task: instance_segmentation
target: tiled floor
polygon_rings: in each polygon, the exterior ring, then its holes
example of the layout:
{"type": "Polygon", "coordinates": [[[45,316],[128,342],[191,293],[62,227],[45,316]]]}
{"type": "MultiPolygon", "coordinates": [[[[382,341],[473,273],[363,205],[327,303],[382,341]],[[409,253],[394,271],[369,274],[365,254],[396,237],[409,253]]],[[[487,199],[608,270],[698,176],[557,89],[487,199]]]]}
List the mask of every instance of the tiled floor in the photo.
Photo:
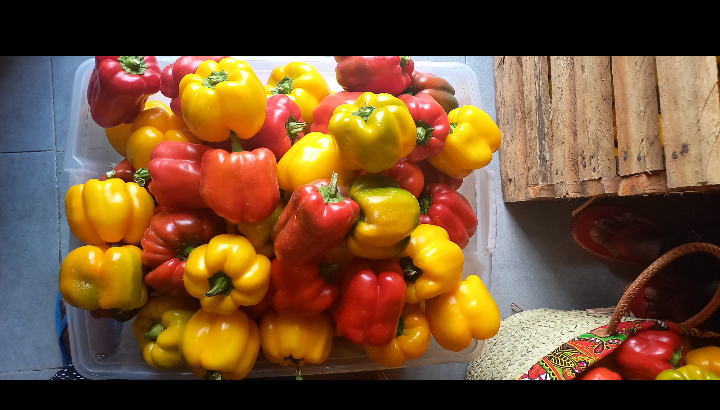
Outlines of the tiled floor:
{"type": "MultiPolygon", "coordinates": [[[[64,195],[68,188],[67,174],[62,172],[73,76],[77,67],[90,56],[0,57],[0,124],[0,190],[4,195],[0,203],[0,337],[0,379],[48,379],[62,364],[55,327],[54,312],[59,265],[68,251],[69,230],[64,214],[64,195]]],[[[499,165],[496,157],[489,167],[495,172],[497,199],[497,247],[493,256],[491,291],[500,307],[503,318],[510,315],[510,304],[515,303],[525,309],[544,307],[568,310],[610,306],[617,303],[624,285],[639,273],[636,269],[602,261],[582,251],[572,240],[570,233],[571,212],[582,204],[582,200],[508,204],[502,203],[499,176],[499,165]]],[[[643,211],[664,225],[676,227],[701,222],[710,214],[717,214],[717,195],[675,197],[652,197],[602,199],[607,203],[619,203],[643,211]]],[[[495,119],[493,57],[473,56],[413,57],[418,60],[463,62],[474,70],[479,80],[483,109],[495,119]]],[[[460,363],[384,371],[392,379],[465,379],[467,363],[460,363]]]]}

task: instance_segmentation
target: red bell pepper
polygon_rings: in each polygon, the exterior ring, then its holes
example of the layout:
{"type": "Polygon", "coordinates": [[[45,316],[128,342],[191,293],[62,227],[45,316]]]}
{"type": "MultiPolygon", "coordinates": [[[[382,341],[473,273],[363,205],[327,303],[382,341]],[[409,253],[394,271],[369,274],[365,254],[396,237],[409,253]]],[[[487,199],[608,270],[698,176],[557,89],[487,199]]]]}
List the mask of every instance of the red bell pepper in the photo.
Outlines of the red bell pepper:
{"type": "Polygon", "coordinates": [[[454,109],[459,107],[459,103],[455,95],[455,90],[449,82],[443,78],[429,73],[420,73],[414,70],[411,76],[412,80],[411,94],[416,96],[427,95],[433,98],[437,103],[441,105],[447,114],[454,109]]]}
{"type": "Polygon", "coordinates": [[[582,374],[577,380],[622,380],[622,377],[617,373],[610,370],[606,368],[600,367],[593,367],[587,371],[582,374]]]}
{"type": "Polygon", "coordinates": [[[654,380],[657,375],[663,371],[672,369],[681,365],[684,359],[683,342],[680,336],[670,331],[662,331],[648,330],[631,337],[617,348],[613,354],[617,363],[626,379],[635,380],[654,380]]]}
{"type": "Polygon", "coordinates": [[[338,83],[345,91],[356,92],[388,93],[398,95],[412,85],[411,76],[414,70],[414,61],[408,56],[334,56],[337,63],[336,70],[336,78],[338,83]]]}
{"type": "Polygon", "coordinates": [[[426,160],[418,161],[417,164],[423,173],[426,184],[433,183],[441,183],[449,186],[455,190],[459,189],[463,182],[463,178],[458,178],[452,177],[435,168],[426,160]]]}
{"type": "Polygon", "coordinates": [[[204,145],[175,141],[163,141],[151,150],[151,160],[148,166],[148,171],[152,178],[148,189],[155,197],[158,203],[166,210],[179,209],[208,208],[200,194],[200,179],[201,161],[204,154],[212,148],[204,145]]]}
{"type": "Polygon", "coordinates": [[[439,154],[443,149],[449,132],[450,126],[447,113],[444,110],[432,97],[426,94],[421,94],[416,97],[406,94],[402,94],[398,98],[405,103],[417,127],[417,140],[414,149],[407,155],[407,159],[414,162],[420,161],[428,157],[439,154]]]}
{"type": "Polygon", "coordinates": [[[219,61],[228,56],[181,56],[179,59],[162,69],[161,78],[160,90],[163,95],[171,99],[170,107],[172,112],[177,116],[182,118],[181,101],[179,90],[179,85],[183,77],[188,74],[194,74],[199,66],[203,61],[210,60],[219,61]]]}
{"type": "Polygon", "coordinates": [[[448,233],[449,239],[463,249],[469,244],[469,239],[477,232],[478,219],[470,203],[464,196],[447,185],[434,183],[426,185],[419,199],[421,213],[420,218],[420,224],[429,224],[443,227],[448,233]]]}
{"type": "Polygon", "coordinates": [[[353,104],[362,93],[363,92],[353,92],[341,91],[323,98],[319,104],[313,111],[314,122],[310,128],[310,132],[319,132],[329,135],[329,122],[335,109],[342,104],[353,104]]]}
{"type": "MultiPolygon", "coordinates": [[[[396,181],[402,189],[407,190],[417,198],[420,196],[425,184],[425,179],[422,172],[416,163],[412,162],[405,158],[400,160],[390,168],[379,173],[396,181]]],[[[357,170],[355,179],[367,173],[365,170],[357,170]]]]}
{"type": "Polygon", "coordinates": [[[245,150],[252,150],[264,147],[272,151],[278,162],[295,142],[304,136],[303,128],[307,125],[301,117],[301,111],[299,106],[291,99],[287,95],[281,94],[277,94],[267,98],[267,105],[265,121],[261,129],[253,137],[243,140],[241,144],[245,150]]]}
{"type": "Polygon", "coordinates": [[[257,324],[259,323],[263,315],[272,308],[271,302],[272,298],[272,293],[268,291],[265,296],[260,302],[255,305],[245,306],[239,306],[239,309],[243,311],[247,316],[257,324]]]}
{"type": "Polygon", "coordinates": [[[113,170],[106,173],[99,179],[104,182],[107,178],[118,178],[126,182],[135,182],[134,175],[136,170],[132,166],[127,158],[116,165],[113,170]]]}
{"type": "Polygon", "coordinates": [[[144,108],[144,104],[150,96],[158,92],[160,88],[160,72],[155,56],[95,56],[95,65],[88,85],[87,96],[92,118],[98,125],[104,128],[111,128],[123,123],[130,124],[144,108]]]}
{"type": "Polygon", "coordinates": [[[273,229],[274,248],[276,257],[289,265],[305,263],[317,263],[325,253],[340,243],[357,220],[360,212],[358,204],[350,198],[347,190],[344,186],[337,184],[337,173],[333,173],[330,181],[323,179],[299,187],[294,191],[290,200],[273,229]]]}
{"type": "Polygon", "coordinates": [[[171,294],[175,296],[190,296],[185,288],[183,279],[186,262],[186,257],[182,258],[175,257],[163,263],[148,273],[145,277],[145,283],[160,292],[171,294]]]}
{"type": "Polygon", "coordinates": [[[337,306],[333,309],[338,332],[356,345],[384,346],[391,342],[397,332],[397,325],[404,306],[407,292],[402,269],[397,261],[393,260],[372,261],[365,259],[359,259],[350,263],[342,275],[337,306]]]}
{"type": "Polygon", "coordinates": [[[277,162],[273,152],[266,148],[261,148],[251,151],[244,151],[240,145],[238,136],[231,132],[233,152],[229,153],[222,149],[209,150],[203,156],[201,164],[200,194],[207,205],[218,215],[228,220],[235,225],[244,222],[256,223],[263,220],[272,214],[278,206],[280,194],[277,178],[277,162]]]}
{"type": "MultiPolygon", "coordinates": [[[[321,272],[321,266],[316,262],[298,264],[285,262],[276,258],[271,263],[270,290],[272,308],[278,312],[304,316],[312,316],[325,310],[333,303],[338,291],[337,286],[325,282],[324,276],[325,272],[321,272]]],[[[322,264],[324,269],[335,265],[322,264]]]]}

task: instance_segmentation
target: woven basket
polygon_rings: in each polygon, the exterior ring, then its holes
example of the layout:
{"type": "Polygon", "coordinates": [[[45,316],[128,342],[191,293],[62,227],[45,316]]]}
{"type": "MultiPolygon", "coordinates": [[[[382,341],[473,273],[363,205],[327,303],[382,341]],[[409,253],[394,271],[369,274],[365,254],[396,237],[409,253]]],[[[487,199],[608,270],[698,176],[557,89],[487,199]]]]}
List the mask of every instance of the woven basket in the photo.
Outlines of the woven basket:
{"type": "MultiPolygon", "coordinates": [[[[638,320],[638,318],[625,316],[628,306],[640,288],[658,271],[673,260],[688,253],[697,252],[709,252],[720,259],[720,248],[714,245],[705,243],[692,243],[679,246],[663,255],[647,268],[628,288],[610,316],[602,314],[591,314],[586,311],[565,311],[549,309],[537,309],[514,314],[501,322],[500,328],[495,337],[487,340],[481,356],[469,364],[466,378],[470,380],[517,380],[536,363],[559,346],[575,337],[603,326],[608,325],[606,329],[599,329],[595,335],[603,337],[613,334],[621,321],[638,320]]],[[[683,328],[690,329],[698,326],[712,314],[720,305],[720,288],[714,297],[701,312],[680,324],[683,328]]]]}

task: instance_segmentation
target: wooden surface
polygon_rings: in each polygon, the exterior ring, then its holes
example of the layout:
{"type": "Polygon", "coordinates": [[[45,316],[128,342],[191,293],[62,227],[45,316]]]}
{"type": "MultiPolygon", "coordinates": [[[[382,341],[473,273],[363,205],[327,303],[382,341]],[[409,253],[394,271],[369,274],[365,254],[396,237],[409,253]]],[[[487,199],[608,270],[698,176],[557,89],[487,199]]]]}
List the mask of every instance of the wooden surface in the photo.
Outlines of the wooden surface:
{"type": "Polygon", "coordinates": [[[550,101],[548,81],[548,61],[547,56],[525,56],[521,58],[523,78],[523,91],[525,107],[525,121],[527,141],[526,157],[528,172],[528,186],[534,186],[550,183],[550,148],[552,144],[552,130],[550,124],[550,101]]]}
{"type": "Polygon", "coordinates": [[[552,74],[551,128],[553,137],[551,148],[551,173],[552,183],[559,184],[557,194],[573,196],[576,190],[569,189],[568,183],[579,182],[576,144],[575,109],[575,67],[573,57],[563,56],[550,56],[550,63],[552,74]]]}
{"type": "Polygon", "coordinates": [[[656,56],[664,141],[665,161],[668,188],[689,187],[711,184],[720,184],[720,145],[716,144],[718,137],[718,129],[720,125],[720,104],[717,85],[718,74],[715,56],[692,56],[688,57],[656,56]]]}
{"type": "Polygon", "coordinates": [[[612,56],[612,66],[616,121],[617,127],[619,175],[623,176],[664,169],[663,153],[661,144],[655,66],[655,56],[612,56]]]}

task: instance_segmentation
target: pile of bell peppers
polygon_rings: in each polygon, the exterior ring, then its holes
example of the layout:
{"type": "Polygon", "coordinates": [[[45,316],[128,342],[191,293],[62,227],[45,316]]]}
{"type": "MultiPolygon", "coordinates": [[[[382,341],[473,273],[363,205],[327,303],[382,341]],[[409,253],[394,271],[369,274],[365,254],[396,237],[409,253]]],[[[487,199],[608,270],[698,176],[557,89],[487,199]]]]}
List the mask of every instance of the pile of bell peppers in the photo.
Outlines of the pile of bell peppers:
{"type": "Polygon", "coordinates": [[[464,249],[477,231],[478,218],[469,201],[458,191],[466,175],[486,165],[500,145],[500,132],[494,122],[476,106],[458,104],[453,87],[443,78],[414,71],[415,63],[409,56],[337,56],[336,80],[343,90],[333,93],[326,79],[311,64],[295,62],[275,67],[264,82],[247,62],[225,56],[183,56],[161,70],[154,56],[97,56],[88,91],[91,118],[104,129],[110,146],[124,159],[106,173],[69,189],[65,201],[68,223],[74,235],[87,245],[69,253],[60,270],[60,291],[67,304],[93,312],[93,316],[133,322],[133,332],[150,368],[188,370],[205,379],[242,379],[249,374],[261,351],[270,362],[295,366],[298,379],[306,363],[321,364],[330,356],[334,338],[341,337],[365,350],[370,360],[393,368],[424,355],[433,337],[445,350],[460,351],[497,333],[500,323],[499,309],[478,275],[464,275],[464,249]],[[169,106],[150,97],[159,92],[171,101],[169,106]]]}

